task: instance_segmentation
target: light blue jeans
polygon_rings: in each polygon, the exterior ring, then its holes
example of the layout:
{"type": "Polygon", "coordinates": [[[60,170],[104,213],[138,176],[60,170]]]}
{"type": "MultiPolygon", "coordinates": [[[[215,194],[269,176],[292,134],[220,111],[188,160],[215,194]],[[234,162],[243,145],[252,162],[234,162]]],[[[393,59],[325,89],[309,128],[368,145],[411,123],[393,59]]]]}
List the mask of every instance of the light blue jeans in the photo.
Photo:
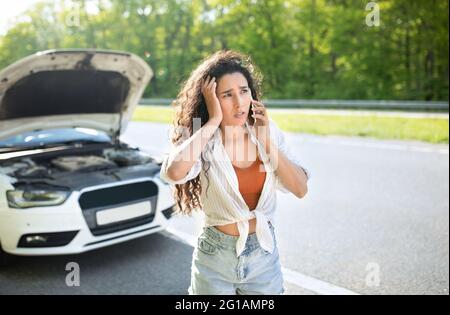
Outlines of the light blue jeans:
{"type": "Polygon", "coordinates": [[[270,295],[276,295],[284,293],[283,279],[276,240],[273,226],[269,223],[275,246],[273,253],[267,251],[260,247],[255,233],[249,235],[246,242],[245,249],[238,258],[236,255],[236,244],[238,237],[225,234],[214,227],[204,227],[203,232],[199,237],[197,245],[193,252],[191,272],[191,282],[188,292],[191,295],[255,295],[259,294],[270,295]]]}

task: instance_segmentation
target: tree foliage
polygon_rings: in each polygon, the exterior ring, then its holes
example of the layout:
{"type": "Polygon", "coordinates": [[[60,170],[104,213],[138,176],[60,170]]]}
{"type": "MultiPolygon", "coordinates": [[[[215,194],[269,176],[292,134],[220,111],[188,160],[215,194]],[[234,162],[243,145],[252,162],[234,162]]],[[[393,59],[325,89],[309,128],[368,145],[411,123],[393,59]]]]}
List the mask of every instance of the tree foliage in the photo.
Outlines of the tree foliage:
{"type": "Polygon", "coordinates": [[[144,58],[156,73],[146,92],[146,97],[174,97],[183,81],[202,58],[219,49],[235,49],[250,54],[264,76],[264,97],[275,98],[360,99],[391,99],[448,100],[448,0],[378,0],[380,26],[366,25],[366,16],[373,11],[366,10],[367,1],[354,0],[182,0],[56,0],[35,4],[0,40],[0,68],[37,51],[58,48],[98,48],[130,51],[144,58]]]}

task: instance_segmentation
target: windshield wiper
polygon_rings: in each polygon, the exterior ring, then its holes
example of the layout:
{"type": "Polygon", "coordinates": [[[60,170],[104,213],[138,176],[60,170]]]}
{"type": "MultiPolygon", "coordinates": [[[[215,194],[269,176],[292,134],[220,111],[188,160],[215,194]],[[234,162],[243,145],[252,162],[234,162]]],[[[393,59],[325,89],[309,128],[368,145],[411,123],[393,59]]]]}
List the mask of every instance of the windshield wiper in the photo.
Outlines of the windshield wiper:
{"type": "Polygon", "coordinates": [[[17,151],[30,150],[50,148],[61,147],[66,146],[83,147],[84,145],[101,144],[107,145],[111,145],[111,142],[102,141],[88,140],[69,140],[71,141],[66,141],[54,143],[43,144],[39,145],[21,146],[15,146],[9,145],[5,147],[0,147],[0,153],[13,152],[17,151]]]}
{"type": "Polygon", "coordinates": [[[41,146],[43,147],[47,147],[64,146],[68,145],[81,146],[88,144],[110,144],[110,142],[103,141],[89,140],[68,140],[70,141],[65,141],[56,143],[52,143],[41,146]]]}

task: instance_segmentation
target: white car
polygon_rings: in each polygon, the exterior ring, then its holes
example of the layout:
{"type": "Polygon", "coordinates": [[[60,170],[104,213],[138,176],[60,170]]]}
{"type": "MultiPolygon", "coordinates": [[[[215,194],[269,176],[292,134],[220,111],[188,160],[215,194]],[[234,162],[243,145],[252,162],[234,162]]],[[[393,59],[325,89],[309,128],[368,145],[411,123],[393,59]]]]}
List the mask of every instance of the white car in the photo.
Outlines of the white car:
{"type": "Polygon", "coordinates": [[[124,131],[152,75],[151,68],[140,58],[128,52],[88,50],[53,50],[38,53],[16,62],[0,72],[0,259],[3,263],[13,255],[54,255],[79,253],[148,235],[167,228],[174,204],[170,186],[159,178],[161,159],[124,143],[118,138],[124,131]]]}

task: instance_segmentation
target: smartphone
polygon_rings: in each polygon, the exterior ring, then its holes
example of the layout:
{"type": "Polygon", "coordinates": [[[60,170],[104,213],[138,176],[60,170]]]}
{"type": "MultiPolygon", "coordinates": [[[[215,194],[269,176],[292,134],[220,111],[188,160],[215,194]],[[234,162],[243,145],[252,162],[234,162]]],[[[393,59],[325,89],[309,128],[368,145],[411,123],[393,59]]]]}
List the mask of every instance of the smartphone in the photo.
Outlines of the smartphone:
{"type": "Polygon", "coordinates": [[[250,105],[248,115],[248,122],[250,126],[253,126],[255,122],[255,119],[251,116],[253,113],[252,107],[252,103],[250,103],[250,105]]]}

